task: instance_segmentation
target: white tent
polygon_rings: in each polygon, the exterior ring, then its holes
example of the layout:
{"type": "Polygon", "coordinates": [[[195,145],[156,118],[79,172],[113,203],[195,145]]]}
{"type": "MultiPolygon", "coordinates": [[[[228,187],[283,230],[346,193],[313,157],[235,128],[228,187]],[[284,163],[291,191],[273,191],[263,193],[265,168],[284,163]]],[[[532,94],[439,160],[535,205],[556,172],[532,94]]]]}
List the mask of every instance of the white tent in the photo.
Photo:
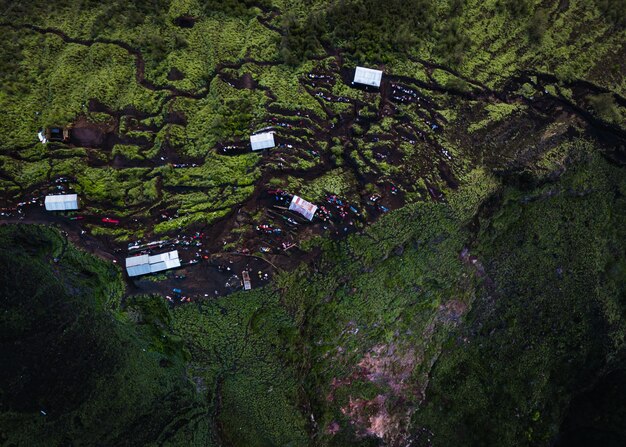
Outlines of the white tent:
{"type": "Polygon", "coordinates": [[[294,195],[290,204],[289,210],[295,211],[301,214],[309,220],[312,220],[317,209],[317,206],[299,197],[294,195]]]}
{"type": "Polygon", "coordinates": [[[149,261],[149,255],[145,255],[137,256],[126,258],[126,268],[129,276],[135,276],[152,273],[151,272],[149,261]]]}
{"type": "Polygon", "coordinates": [[[174,268],[181,267],[178,250],[173,251],[151,256],[147,255],[143,255],[126,258],[126,268],[129,276],[137,276],[157,272],[174,268]]]}
{"type": "Polygon", "coordinates": [[[66,195],[56,195],[46,196],[44,201],[45,207],[47,211],[54,211],[77,210],[79,207],[78,198],[77,194],[68,194],[66,195]]]}
{"type": "Polygon", "coordinates": [[[254,135],[250,135],[250,141],[253,151],[260,150],[268,148],[271,148],[275,146],[274,138],[274,134],[271,132],[267,132],[265,133],[261,133],[254,135]]]}
{"type": "Polygon", "coordinates": [[[380,87],[383,72],[379,70],[372,69],[361,67],[356,67],[355,74],[353,83],[357,83],[375,87],[380,87]]]}

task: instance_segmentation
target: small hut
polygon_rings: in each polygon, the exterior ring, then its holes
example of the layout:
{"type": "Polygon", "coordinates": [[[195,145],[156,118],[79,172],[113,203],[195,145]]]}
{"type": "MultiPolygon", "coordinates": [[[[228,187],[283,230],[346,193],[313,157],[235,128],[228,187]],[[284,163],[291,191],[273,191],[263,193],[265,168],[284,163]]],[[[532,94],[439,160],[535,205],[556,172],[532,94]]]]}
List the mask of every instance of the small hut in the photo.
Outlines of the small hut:
{"type": "Polygon", "coordinates": [[[379,70],[372,69],[361,67],[356,67],[354,79],[352,84],[356,83],[374,87],[379,88],[381,83],[383,72],[379,70]]]}
{"type": "Polygon", "coordinates": [[[310,221],[312,220],[314,216],[317,209],[317,206],[299,197],[294,195],[291,202],[289,206],[289,210],[297,212],[303,216],[310,221]]]}
{"type": "Polygon", "coordinates": [[[138,276],[157,272],[180,267],[181,265],[177,249],[173,251],[150,256],[148,254],[126,258],[126,267],[129,277],[138,276]]]}
{"type": "Polygon", "coordinates": [[[275,147],[274,135],[273,132],[264,132],[266,133],[261,133],[250,136],[250,141],[253,152],[254,151],[275,147]]]}
{"type": "Polygon", "coordinates": [[[242,273],[243,282],[244,286],[244,290],[251,290],[252,286],[251,287],[251,282],[250,278],[249,273],[247,270],[243,270],[242,273]]]}
{"type": "Polygon", "coordinates": [[[50,127],[46,129],[45,136],[48,141],[55,141],[68,142],[70,138],[70,127],[50,127]]]}
{"type": "Polygon", "coordinates": [[[60,211],[75,210],[79,209],[79,205],[78,198],[77,194],[68,194],[64,195],[52,195],[46,196],[44,201],[45,207],[47,211],[60,211]]]}

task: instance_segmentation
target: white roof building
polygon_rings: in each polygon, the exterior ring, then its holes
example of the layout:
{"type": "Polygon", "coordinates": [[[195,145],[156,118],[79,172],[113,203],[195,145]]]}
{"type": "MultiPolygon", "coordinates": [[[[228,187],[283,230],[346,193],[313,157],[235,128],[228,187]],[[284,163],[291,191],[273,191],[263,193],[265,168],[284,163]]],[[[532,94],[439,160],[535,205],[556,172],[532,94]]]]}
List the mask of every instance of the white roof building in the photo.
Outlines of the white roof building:
{"type": "Polygon", "coordinates": [[[149,255],[143,255],[126,258],[126,268],[129,276],[136,276],[153,273],[174,268],[180,267],[180,261],[177,250],[151,256],[149,255]]]}
{"type": "Polygon", "coordinates": [[[299,197],[294,195],[290,204],[289,210],[295,211],[301,214],[310,221],[312,220],[317,209],[317,206],[299,197]]]}
{"type": "Polygon", "coordinates": [[[382,78],[383,72],[379,70],[372,69],[361,67],[356,67],[354,79],[353,83],[357,83],[375,87],[379,88],[382,78]]]}
{"type": "Polygon", "coordinates": [[[250,136],[250,141],[253,151],[265,149],[274,147],[275,145],[273,132],[264,132],[266,133],[261,133],[250,136]]]}
{"type": "Polygon", "coordinates": [[[54,211],[77,210],[79,207],[78,198],[77,194],[68,194],[66,195],[52,195],[46,196],[44,202],[46,211],[54,211]]]}

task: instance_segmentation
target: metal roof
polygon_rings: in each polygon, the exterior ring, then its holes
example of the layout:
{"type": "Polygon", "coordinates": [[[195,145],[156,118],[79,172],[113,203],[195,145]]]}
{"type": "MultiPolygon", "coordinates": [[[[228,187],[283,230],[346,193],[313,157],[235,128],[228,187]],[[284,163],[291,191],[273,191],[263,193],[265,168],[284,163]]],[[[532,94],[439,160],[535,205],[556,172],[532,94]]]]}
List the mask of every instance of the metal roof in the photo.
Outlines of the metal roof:
{"type": "Polygon", "coordinates": [[[317,209],[317,206],[299,197],[294,195],[290,204],[289,210],[295,211],[301,214],[309,220],[312,220],[315,213],[317,209]]]}
{"type": "Polygon", "coordinates": [[[68,194],[66,195],[56,195],[46,196],[44,201],[46,210],[49,211],[54,211],[75,210],[79,208],[78,199],[77,194],[68,194]]]}
{"type": "Polygon", "coordinates": [[[151,256],[147,255],[135,256],[126,258],[126,268],[129,276],[137,276],[161,271],[174,268],[181,267],[178,250],[173,251],[151,256]]]}
{"type": "Polygon", "coordinates": [[[275,146],[274,138],[274,134],[271,132],[267,132],[265,133],[261,133],[250,136],[250,142],[253,150],[260,150],[268,148],[271,148],[275,146]]]}
{"type": "Polygon", "coordinates": [[[361,67],[356,67],[354,79],[353,83],[358,83],[375,87],[380,87],[383,72],[379,70],[372,69],[361,67]]]}

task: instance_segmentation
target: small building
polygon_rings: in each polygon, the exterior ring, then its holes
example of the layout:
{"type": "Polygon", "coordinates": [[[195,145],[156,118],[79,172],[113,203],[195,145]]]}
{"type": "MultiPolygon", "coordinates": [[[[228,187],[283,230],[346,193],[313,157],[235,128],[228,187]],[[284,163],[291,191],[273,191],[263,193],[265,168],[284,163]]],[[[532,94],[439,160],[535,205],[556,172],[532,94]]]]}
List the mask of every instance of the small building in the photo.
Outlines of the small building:
{"type": "Polygon", "coordinates": [[[77,194],[68,194],[64,195],[52,195],[46,196],[44,202],[46,211],[60,211],[75,210],[79,209],[79,205],[78,198],[77,194]]]}
{"type": "Polygon", "coordinates": [[[370,86],[374,87],[379,88],[381,83],[383,72],[379,70],[372,69],[361,67],[356,67],[354,79],[353,84],[356,83],[370,86]]]}
{"type": "Polygon", "coordinates": [[[291,202],[289,206],[289,210],[297,212],[303,216],[310,221],[312,220],[314,216],[317,209],[317,206],[299,197],[294,195],[291,202]]]}
{"type": "Polygon", "coordinates": [[[252,286],[251,287],[251,282],[250,278],[249,273],[247,270],[243,270],[242,273],[243,282],[244,286],[244,290],[251,290],[252,286]]]}
{"type": "Polygon", "coordinates": [[[250,136],[250,140],[251,146],[253,151],[261,150],[274,147],[275,145],[273,132],[267,132],[263,133],[260,133],[250,136]]]}
{"type": "Polygon", "coordinates": [[[48,141],[57,141],[68,142],[70,138],[70,127],[50,127],[46,129],[45,136],[48,141]]]}
{"type": "Polygon", "coordinates": [[[129,276],[138,276],[157,272],[180,267],[181,266],[178,251],[173,251],[155,255],[143,255],[126,258],[126,268],[129,276]]]}

